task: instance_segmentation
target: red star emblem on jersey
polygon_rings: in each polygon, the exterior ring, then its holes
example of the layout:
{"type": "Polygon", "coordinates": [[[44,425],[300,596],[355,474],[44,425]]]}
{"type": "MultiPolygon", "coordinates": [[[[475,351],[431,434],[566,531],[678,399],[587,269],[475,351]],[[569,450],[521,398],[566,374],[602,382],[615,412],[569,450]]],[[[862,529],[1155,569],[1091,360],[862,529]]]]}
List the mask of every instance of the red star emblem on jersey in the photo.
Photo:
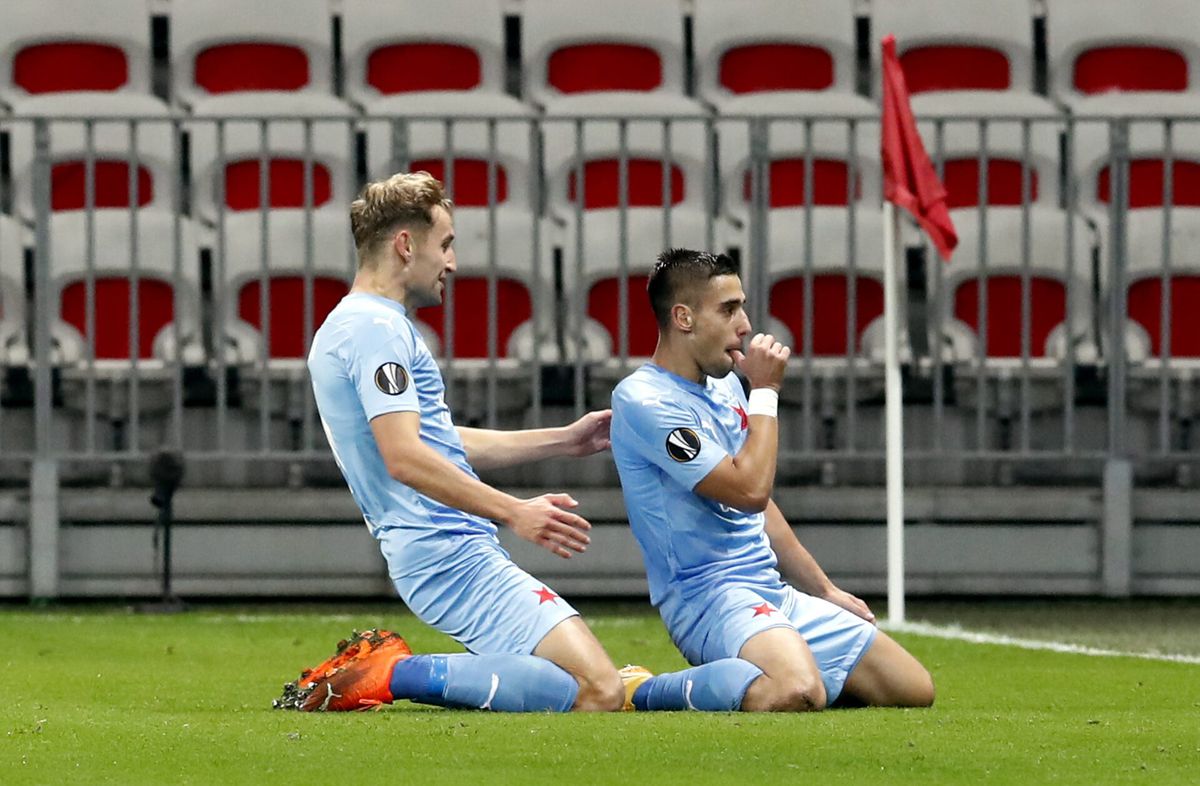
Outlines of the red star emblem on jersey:
{"type": "Polygon", "coordinates": [[[734,411],[740,416],[741,420],[740,426],[741,430],[746,430],[749,424],[748,415],[744,408],[739,404],[733,406],[734,411]]]}
{"type": "Polygon", "coordinates": [[[764,602],[758,606],[751,607],[755,613],[754,612],[754,617],[761,616],[769,616],[778,611],[771,607],[768,603],[764,602]]]}
{"type": "Polygon", "coordinates": [[[558,597],[555,593],[543,585],[540,589],[531,590],[539,596],[539,606],[546,602],[551,602],[556,604],[558,597]]]}

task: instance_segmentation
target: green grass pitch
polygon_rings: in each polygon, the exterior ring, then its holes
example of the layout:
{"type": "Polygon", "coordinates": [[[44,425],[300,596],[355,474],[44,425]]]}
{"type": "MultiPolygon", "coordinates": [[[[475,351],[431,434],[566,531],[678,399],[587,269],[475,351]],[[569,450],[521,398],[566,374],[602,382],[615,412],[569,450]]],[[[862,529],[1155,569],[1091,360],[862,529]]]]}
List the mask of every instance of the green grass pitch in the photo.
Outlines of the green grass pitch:
{"type": "MultiPolygon", "coordinates": [[[[447,639],[414,621],[399,604],[329,606],[207,607],[172,616],[142,616],[111,606],[0,609],[4,696],[0,711],[0,784],[111,783],[288,784],[564,784],[868,784],[1200,784],[1200,665],[1053,653],[905,635],[897,637],[931,669],[937,683],[938,703],[930,710],[865,709],[784,716],[729,714],[506,715],[444,710],[403,704],[378,712],[344,715],[302,715],[271,710],[270,701],[299,669],[323,659],[350,629],[384,625],[402,632],[416,651],[457,651],[447,639]]],[[[1123,648],[1161,634],[1179,651],[1199,652],[1200,602],[1179,604],[1090,605],[1000,604],[930,604],[924,616],[1018,635],[1066,632],[1078,643],[1123,648]]],[[[642,605],[584,605],[581,609],[619,666],[633,660],[658,671],[684,666],[654,613],[642,605]]]]}

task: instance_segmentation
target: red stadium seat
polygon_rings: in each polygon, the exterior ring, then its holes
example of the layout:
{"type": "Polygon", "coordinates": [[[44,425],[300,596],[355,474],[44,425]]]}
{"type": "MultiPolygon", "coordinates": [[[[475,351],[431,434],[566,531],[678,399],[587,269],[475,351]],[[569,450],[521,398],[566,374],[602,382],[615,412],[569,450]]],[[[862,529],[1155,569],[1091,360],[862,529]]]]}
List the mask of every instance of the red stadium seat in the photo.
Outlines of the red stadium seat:
{"type": "Polygon", "coordinates": [[[819,91],[834,86],[834,59],[830,52],[820,47],[794,43],[748,43],[729,47],[720,56],[718,81],[722,87],[735,94],[787,91],[819,91]]]}
{"type": "Polygon", "coordinates": [[[1030,316],[1028,357],[1052,368],[1066,357],[1068,339],[1081,348],[1085,342],[1092,350],[1079,349],[1078,359],[1094,352],[1095,338],[1092,333],[1091,262],[1091,235],[1084,217],[1076,213],[1071,224],[1074,255],[1069,268],[1066,256],[1068,223],[1066,215],[1058,207],[1037,205],[1026,208],[997,206],[987,211],[986,261],[980,257],[981,218],[974,208],[955,210],[951,213],[960,241],[949,264],[944,269],[940,313],[947,315],[941,326],[944,336],[944,359],[949,362],[973,363],[984,328],[982,300],[986,299],[986,345],[982,348],[987,363],[1003,364],[1022,357],[1022,314],[1027,290],[1030,316]],[[1026,232],[1028,236],[1029,258],[1022,256],[1026,232]],[[1070,324],[1067,320],[1067,298],[1071,298],[1070,324]],[[1022,282],[1027,275],[1029,283],[1026,291],[1022,282]]]}
{"type": "Polygon", "coordinates": [[[1086,3],[1047,3],[1046,24],[1051,91],[1078,115],[1194,114],[1200,110],[1200,81],[1194,78],[1200,71],[1200,6],[1190,0],[1157,0],[1151,3],[1130,3],[1123,0],[1096,0],[1086,3]]]}
{"type": "Polygon", "coordinates": [[[154,103],[151,83],[150,14],[145,0],[107,0],[102,4],[89,0],[8,0],[4,5],[4,20],[0,28],[0,102],[12,105],[20,114],[36,114],[38,105],[25,103],[31,97],[65,93],[75,94],[75,114],[87,114],[88,107],[136,96],[135,102],[124,104],[128,114],[146,114],[145,107],[154,103]]]}
{"type": "MultiPolygon", "coordinates": [[[[455,158],[452,163],[452,177],[447,180],[445,159],[420,159],[412,161],[410,167],[411,171],[426,171],[445,185],[453,197],[456,208],[471,207],[486,207],[489,203],[489,165],[487,160],[476,158],[455,158]]],[[[498,163],[493,169],[493,184],[495,204],[504,204],[508,198],[508,179],[506,167],[498,163]]]]}
{"type": "MultiPolygon", "coordinates": [[[[989,358],[1013,358],[1021,356],[1022,281],[1019,276],[1009,274],[999,275],[989,274],[985,283],[987,307],[987,344],[984,351],[989,358]]],[[[1047,341],[1052,330],[1064,322],[1066,315],[1066,288],[1062,281],[1034,276],[1029,283],[1030,314],[1030,357],[1045,357],[1047,353],[1047,341]]],[[[956,289],[954,297],[954,317],[967,325],[978,335],[982,335],[980,313],[981,297],[978,282],[967,278],[956,289]]]]}
{"type": "MultiPolygon", "coordinates": [[[[850,300],[850,278],[843,273],[824,272],[812,278],[812,354],[816,357],[843,357],[848,354],[847,323],[850,300]]],[[[804,346],[804,296],[806,281],[803,276],[794,274],[789,277],[777,278],[770,291],[770,314],[790,330],[793,353],[800,354],[804,346]]],[[[854,278],[856,307],[854,327],[856,340],[851,353],[856,354],[863,350],[862,339],[866,328],[883,314],[883,286],[878,278],[859,275],[854,278]]]]}
{"type": "MultiPolygon", "coordinates": [[[[268,277],[268,300],[270,311],[268,357],[272,359],[301,359],[307,356],[310,342],[305,333],[306,283],[302,275],[270,273],[268,277]]],[[[312,331],[320,326],[328,314],[349,291],[345,276],[334,277],[317,275],[312,278],[312,331]]],[[[262,308],[262,281],[257,279],[247,279],[237,293],[238,315],[241,320],[263,332],[262,308]]]]}
{"type": "MultiPolygon", "coordinates": [[[[1171,274],[1168,280],[1170,295],[1170,320],[1168,333],[1171,358],[1200,359],[1200,274],[1192,273],[1171,274]]],[[[1150,343],[1149,356],[1156,358],[1163,356],[1162,331],[1162,308],[1163,292],[1161,280],[1156,274],[1136,280],[1129,288],[1126,297],[1128,318],[1141,327],[1150,343]]]]}
{"type": "MultiPolygon", "coordinates": [[[[1030,0],[1012,0],[998,4],[989,0],[873,0],[871,11],[871,25],[876,42],[888,33],[896,36],[897,51],[912,98],[913,111],[918,115],[954,115],[1056,117],[1060,114],[1055,104],[1034,92],[1033,63],[1033,8],[1030,0]]],[[[879,94],[880,46],[872,45],[873,89],[879,94]]]]}
{"type": "MultiPolygon", "coordinates": [[[[634,274],[627,277],[626,290],[628,315],[627,326],[628,353],[632,356],[643,357],[652,355],[657,341],[658,331],[657,322],[646,296],[647,274],[634,274]]],[[[595,280],[588,289],[587,300],[587,314],[606,330],[614,348],[619,347],[620,327],[619,321],[621,280],[617,278],[603,278],[595,280]]]]}
{"type": "Polygon", "coordinates": [[[382,95],[434,91],[469,91],[482,85],[482,66],[479,53],[470,47],[458,44],[406,42],[379,46],[367,55],[365,82],[382,95]]]}
{"type": "MultiPolygon", "coordinates": [[[[466,359],[488,359],[489,353],[488,280],[484,277],[455,275],[453,283],[454,315],[454,332],[453,357],[466,359]]],[[[496,357],[510,358],[509,343],[515,330],[532,319],[533,313],[532,295],[526,283],[514,278],[501,276],[496,281],[497,302],[496,321],[496,357]]],[[[432,329],[440,341],[443,355],[448,355],[444,304],[421,309],[417,312],[418,318],[432,329]]]]}
{"type": "Polygon", "coordinates": [[[273,374],[277,360],[287,370],[307,355],[309,336],[305,327],[315,331],[328,313],[348,291],[353,265],[348,220],[341,208],[315,210],[308,220],[302,211],[284,209],[267,212],[267,256],[264,265],[261,213],[233,213],[226,217],[224,255],[220,265],[224,275],[215,295],[225,301],[226,331],[239,362],[252,363],[264,358],[273,374]],[[269,315],[269,344],[264,347],[262,301],[264,281],[269,315]],[[306,326],[306,276],[311,276],[312,324],[306,326]],[[306,267],[306,257],[310,252],[308,228],[311,224],[311,259],[306,267]]]}
{"type": "Polygon", "coordinates": [[[837,0],[744,0],[735,4],[721,0],[695,0],[694,29],[698,94],[724,114],[771,114],[875,116],[874,105],[856,93],[856,36],[853,4],[837,0]]]}
{"type": "Polygon", "coordinates": [[[137,241],[133,242],[130,215],[127,211],[97,211],[90,219],[78,211],[55,213],[51,219],[52,245],[51,272],[57,288],[57,317],[61,326],[55,329],[59,357],[67,366],[83,362],[91,350],[96,361],[115,364],[118,369],[133,359],[162,361],[175,357],[194,362],[202,351],[199,344],[199,314],[198,255],[194,227],[189,220],[148,208],[137,213],[137,241]],[[87,306],[89,281],[95,304],[89,333],[87,306]],[[174,240],[177,219],[181,246],[176,250],[174,240]],[[132,305],[136,304],[137,324],[132,324],[132,305]],[[175,331],[179,332],[180,344],[175,344],[175,331]]]}

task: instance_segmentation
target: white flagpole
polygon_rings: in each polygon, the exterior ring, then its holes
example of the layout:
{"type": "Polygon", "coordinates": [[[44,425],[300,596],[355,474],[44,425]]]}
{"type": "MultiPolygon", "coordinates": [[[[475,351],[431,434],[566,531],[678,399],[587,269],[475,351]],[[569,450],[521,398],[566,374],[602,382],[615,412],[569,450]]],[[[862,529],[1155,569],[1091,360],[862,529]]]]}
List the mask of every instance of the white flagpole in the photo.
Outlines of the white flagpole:
{"type": "Polygon", "coordinates": [[[904,569],[903,451],[902,392],[899,361],[898,330],[899,310],[897,306],[899,294],[899,226],[896,206],[891,201],[884,200],[884,291],[885,351],[885,388],[886,416],[885,420],[887,523],[887,565],[888,619],[890,624],[902,624],[905,620],[904,569]]]}

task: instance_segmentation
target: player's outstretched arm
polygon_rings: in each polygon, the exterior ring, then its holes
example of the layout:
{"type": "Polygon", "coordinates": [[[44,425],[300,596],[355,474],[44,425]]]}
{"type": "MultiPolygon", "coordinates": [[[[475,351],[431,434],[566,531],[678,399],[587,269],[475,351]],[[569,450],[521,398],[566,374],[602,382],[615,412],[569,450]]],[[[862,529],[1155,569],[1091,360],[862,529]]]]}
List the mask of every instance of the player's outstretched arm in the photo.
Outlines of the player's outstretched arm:
{"type": "Polygon", "coordinates": [[[750,342],[745,355],[736,354],[734,359],[751,384],[751,404],[749,412],[749,430],[747,438],[737,455],[724,459],[695,487],[696,493],[743,511],[755,513],[764,511],[771,498],[775,476],[778,441],[778,421],[774,412],[758,412],[754,400],[756,390],[772,391],[777,400],[790,350],[769,335],[757,334],[750,342]]]}
{"type": "Polygon", "coordinates": [[[567,427],[507,431],[457,427],[471,466],[478,470],[497,469],[552,458],[586,456],[608,449],[610,444],[611,409],[588,413],[567,427]]]}
{"type": "Polygon", "coordinates": [[[388,472],[392,478],[439,502],[462,511],[487,518],[509,527],[519,536],[567,559],[574,552],[582,553],[590,541],[587,533],[591,524],[570,510],[579,504],[567,494],[547,494],[522,501],[471,476],[421,441],[419,434],[420,416],[415,412],[395,412],[378,416],[370,421],[375,440],[388,472]]]}
{"type": "Polygon", "coordinates": [[[823,598],[871,622],[875,622],[875,617],[865,602],[855,596],[840,589],[831,581],[817,562],[797,538],[776,503],[772,499],[765,510],[765,530],[778,560],[778,567],[783,578],[799,589],[811,595],[823,598]]]}

